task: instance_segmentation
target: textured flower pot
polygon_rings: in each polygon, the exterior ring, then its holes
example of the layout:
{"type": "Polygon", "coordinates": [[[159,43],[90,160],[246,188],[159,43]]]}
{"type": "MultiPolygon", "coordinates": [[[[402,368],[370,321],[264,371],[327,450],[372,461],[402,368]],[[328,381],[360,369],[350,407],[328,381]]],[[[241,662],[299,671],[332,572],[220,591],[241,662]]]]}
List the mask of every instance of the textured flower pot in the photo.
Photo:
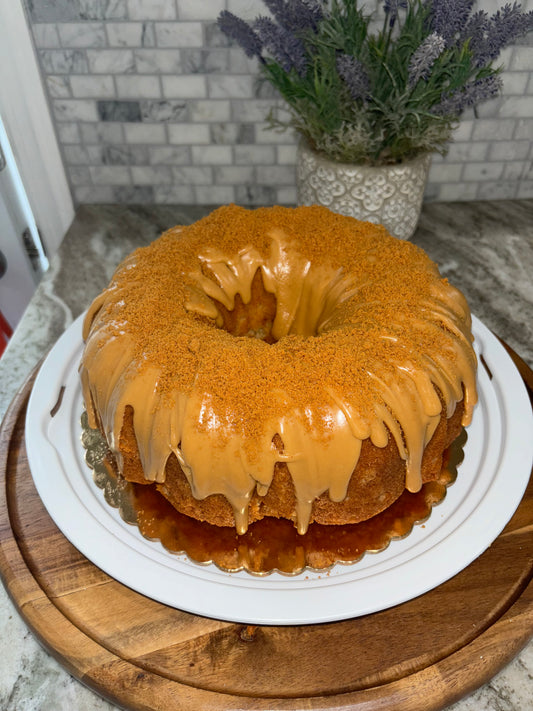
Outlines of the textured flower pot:
{"type": "Polygon", "coordinates": [[[297,196],[299,205],[320,204],[336,212],[370,222],[383,224],[391,234],[401,239],[409,239],[415,231],[418,221],[432,155],[427,154],[405,163],[379,167],[374,167],[336,162],[314,151],[302,140],[299,145],[297,156],[297,196]]]}

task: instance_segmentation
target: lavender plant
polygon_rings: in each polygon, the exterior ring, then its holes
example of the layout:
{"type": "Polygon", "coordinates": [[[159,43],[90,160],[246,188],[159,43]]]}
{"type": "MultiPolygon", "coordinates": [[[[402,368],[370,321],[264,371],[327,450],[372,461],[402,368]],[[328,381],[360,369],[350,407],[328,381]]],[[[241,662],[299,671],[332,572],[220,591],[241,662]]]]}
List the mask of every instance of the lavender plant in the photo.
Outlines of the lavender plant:
{"type": "Polygon", "coordinates": [[[221,30],[242,47],[247,55],[258,59],[261,76],[277,89],[285,101],[285,107],[274,110],[269,117],[272,128],[295,128],[315,149],[338,161],[380,165],[411,159],[425,152],[444,152],[463,111],[497,95],[501,88],[501,67],[493,65],[502,50],[533,29],[533,12],[524,13],[518,3],[508,4],[491,16],[483,10],[474,11],[475,0],[384,0],[381,25],[374,12],[369,14],[354,0],[262,0],[270,14],[249,23],[224,10],[217,19],[221,30]]]}

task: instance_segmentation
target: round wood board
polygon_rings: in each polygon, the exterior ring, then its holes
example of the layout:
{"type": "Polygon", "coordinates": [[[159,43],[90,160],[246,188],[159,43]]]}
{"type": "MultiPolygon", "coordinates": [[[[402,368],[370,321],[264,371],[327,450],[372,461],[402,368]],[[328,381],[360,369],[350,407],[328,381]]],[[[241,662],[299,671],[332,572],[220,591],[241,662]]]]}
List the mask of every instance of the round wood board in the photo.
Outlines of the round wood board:
{"type": "MultiPolygon", "coordinates": [[[[32,374],[14,399],[0,428],[0,570],[4,583],[21,616],[46,649],[75,677],[115,704],[126,709],[148,711],[347,709],[362,711],[433,711],[442,709],[488,681],[524,647],[533,634],[533,552],[530,539],[533,522],[533,477],[513,518],[489,549],[458,575],[428,593],[396,607],[359,618],[319,625],[251,627],[192,615],[150,600],[115,581],[82,556],[66,539],[47,514],[34,487],[27,460],[24,440],[26,407],[36,373],[32,374]]],[[[508,348],[532,396],[533,371],[508,348]]]]}

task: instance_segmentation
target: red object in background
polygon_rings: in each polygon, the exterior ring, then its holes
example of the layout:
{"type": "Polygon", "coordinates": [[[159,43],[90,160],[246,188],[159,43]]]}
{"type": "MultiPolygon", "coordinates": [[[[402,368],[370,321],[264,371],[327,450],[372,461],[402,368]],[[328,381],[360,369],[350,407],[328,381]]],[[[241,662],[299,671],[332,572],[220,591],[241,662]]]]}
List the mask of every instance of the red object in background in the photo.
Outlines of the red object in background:
{"type": "Polygon", "coordinates": [[[1,311],[0,312],[0,357],[1,357],[13,332],[12,329],[6,320],[1,311]]]}

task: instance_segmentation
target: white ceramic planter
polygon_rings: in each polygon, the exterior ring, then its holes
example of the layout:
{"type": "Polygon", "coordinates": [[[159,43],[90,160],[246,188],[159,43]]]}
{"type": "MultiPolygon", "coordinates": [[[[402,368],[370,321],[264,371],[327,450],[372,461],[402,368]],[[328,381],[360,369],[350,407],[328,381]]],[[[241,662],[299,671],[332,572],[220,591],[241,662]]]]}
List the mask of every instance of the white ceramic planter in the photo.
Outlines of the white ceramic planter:
{"type": "Polygon", "coordinates": [[[299,205],[321,204],[336,212],[370,222],[382,224],[397,238],[408,239],[413,235],[418,221],[432,155],[427,154],[405,163],[380,167],[374,167],[336,162],[314,151],[302,140],[299,145],[297,156],[297,196],[299,205]]]}

